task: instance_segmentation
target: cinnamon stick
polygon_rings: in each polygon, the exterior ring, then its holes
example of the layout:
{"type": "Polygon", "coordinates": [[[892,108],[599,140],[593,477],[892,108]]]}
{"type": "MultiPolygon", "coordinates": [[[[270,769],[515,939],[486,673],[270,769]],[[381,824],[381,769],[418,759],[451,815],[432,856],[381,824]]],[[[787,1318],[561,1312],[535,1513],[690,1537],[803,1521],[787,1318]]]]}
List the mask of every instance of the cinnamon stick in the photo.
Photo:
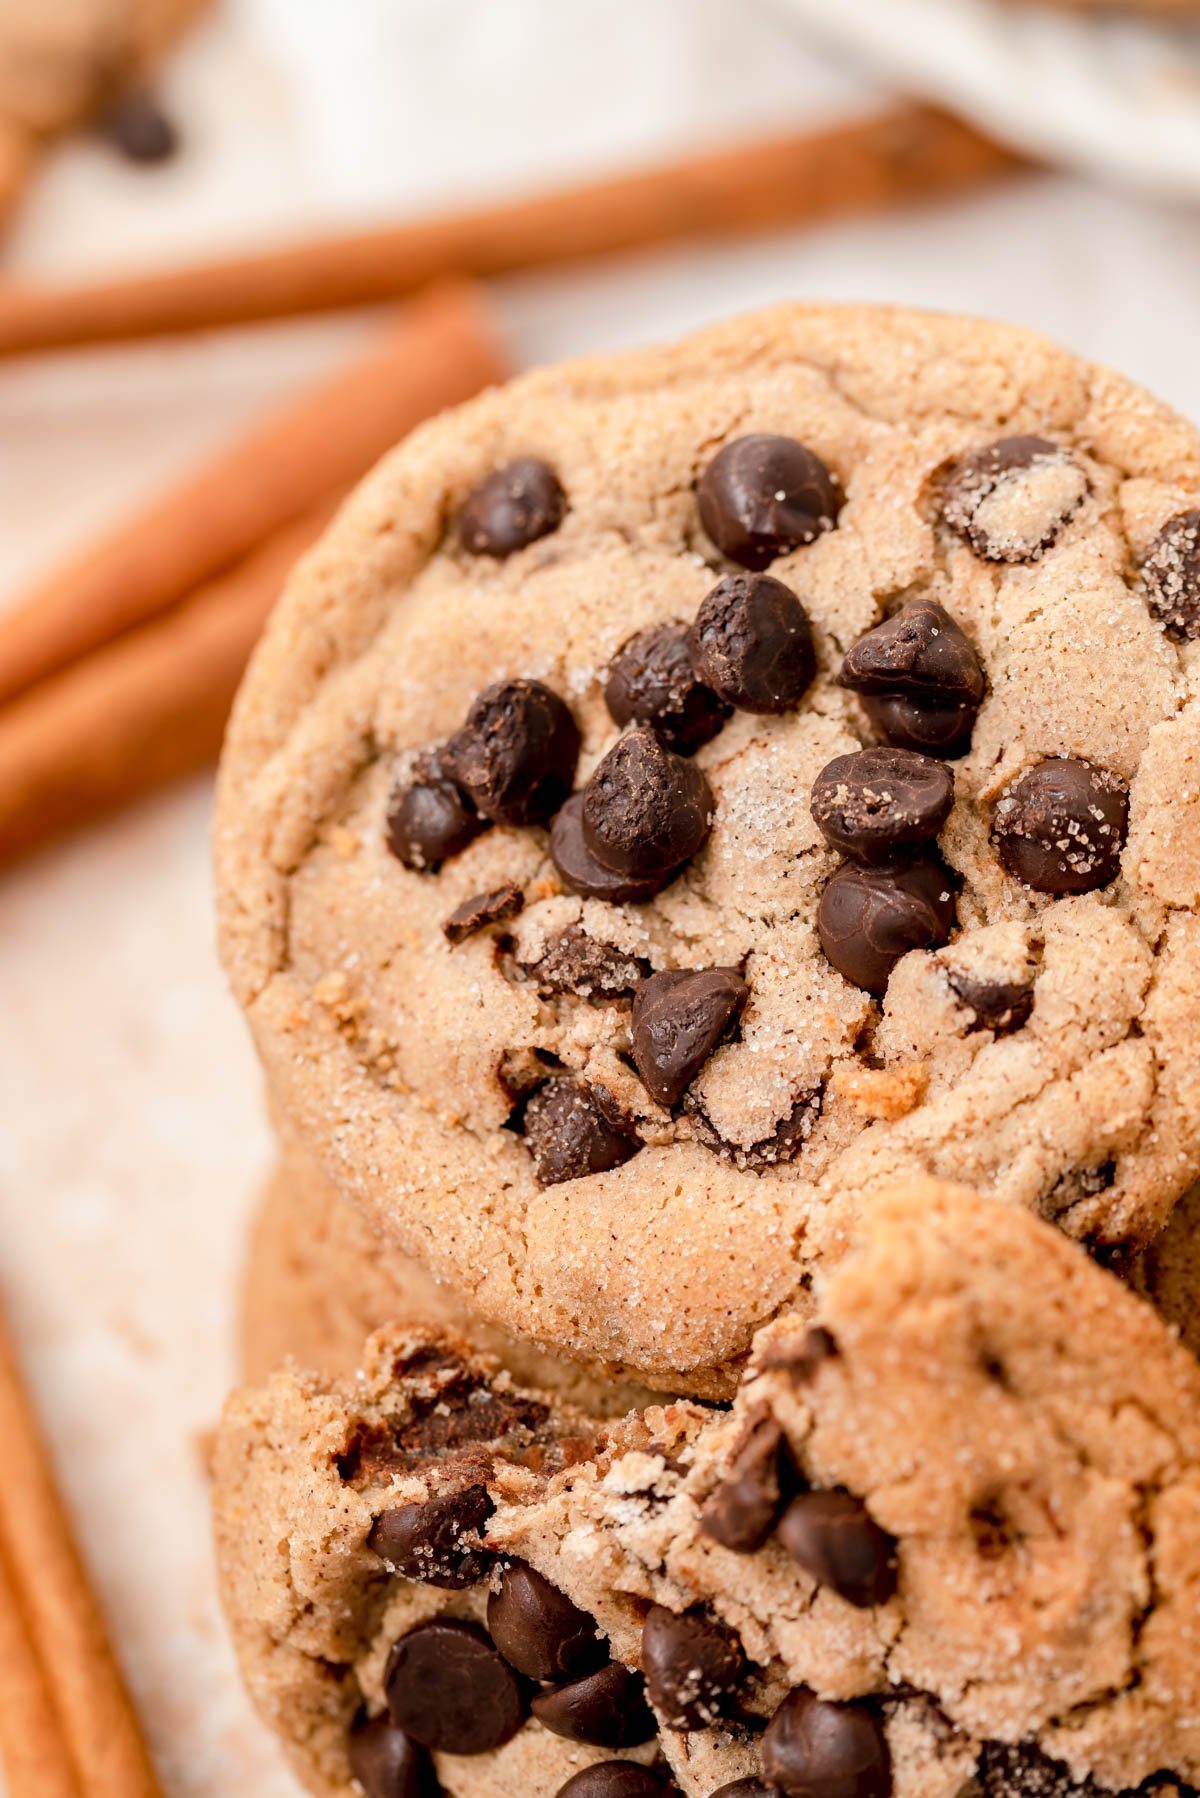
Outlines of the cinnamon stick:
{"type": "Polygon", "coordinates": [[[47,1678],[30,1636],[4,1556],[0,1554],[0,1764],[7,1798],[83,1798],[66,1749],[61,1723],[49,1690],[47,1678]]]}
{"type": "MultiPolygon", "coordinates": [[[[162,1798],[138,1722],[107,1636],[101,1611],[75,1542],[42,1436],[6,1333],[0,1323],[0,1440],[4,1445],[5,1465],[0,1487],[0,1553],[13,1592],[6,1635],[23,1619],[31,1648],[23,1657],[27,1681],[39,1666],[58,1728],[59,1749],[43,1785],[25,1784],[25,1798],[117,1798],[162,1798]],[[67,1783],[67,1768],[74,1775],[75,1789],[67,1783]]],[[[7,1764],[22,1772],[19,1758],[7,1764]]]]}
{"type": "Polygon", "coordinates": [[[272,533],[361,476],[378,457],[419,420],[503,377],[506,371],[482,301],[474,288],[454,283],[411,301],[364,358],[249,431],[213,463],[50,577],[5,615],[0,640],[0,702],[12,697],[125,630],[140,625],[237,561],[272,533]]]}
{"type": "Polygon", "coordinates": [[[393,299],[449,274],[487,277],[694,238],[768,230],[945,194],[1022,166],[1019,158],[955,118],[924,105],[902,104],[865,119],[712,153],[564,191],[391,228],[331,237],[287,248],[71,289],[12,287],[0,292],[0,355],[219,327],[393,299]]]}
{"type": "Polygon", "coordinates": [[[290,568],[320,532],[334,508],[333,500],[277,533],[238,566],[156,620],[113,641],[0,710],[0,859],[10,859],[213,761],[219,750],[228,713],[247,659],[290,568]]]}

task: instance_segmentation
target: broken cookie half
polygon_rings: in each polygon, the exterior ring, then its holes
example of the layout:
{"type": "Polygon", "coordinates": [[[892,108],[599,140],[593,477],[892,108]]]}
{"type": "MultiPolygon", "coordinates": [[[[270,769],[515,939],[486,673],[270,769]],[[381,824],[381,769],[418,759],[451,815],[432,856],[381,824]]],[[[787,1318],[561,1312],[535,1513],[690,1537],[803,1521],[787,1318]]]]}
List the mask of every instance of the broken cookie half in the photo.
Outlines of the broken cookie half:
{"type": "Polygon", "coordinates": [[[870,1202],[858,1241],[818,1294],[815,1323],[783,1317],[762,1331],[732,1408],[679,1401],[601,1422],[533,1390],[452,1340],[387,1328],[370,1340],[358,1378],[339,1384],[291,1369],[231,1400],[216,1450],[216,1527],[224,1600],[250,1692],[308,1787],[318,1794],[474,1798],[651,1798],[670,1791],[741,1798],[1098,1798],[1103,1792],[1191,1798],[1200,1775],[1200,1367],[1149,1306],[1029,1214],[924,1180],[870,1202]]]}

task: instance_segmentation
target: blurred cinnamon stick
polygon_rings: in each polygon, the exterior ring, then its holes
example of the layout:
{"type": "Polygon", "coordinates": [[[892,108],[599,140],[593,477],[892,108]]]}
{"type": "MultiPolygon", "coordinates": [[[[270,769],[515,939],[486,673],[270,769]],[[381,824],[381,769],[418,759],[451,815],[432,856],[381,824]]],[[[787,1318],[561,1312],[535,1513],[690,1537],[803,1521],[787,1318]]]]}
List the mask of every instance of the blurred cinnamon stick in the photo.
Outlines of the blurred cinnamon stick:
{"type": "Polygon", "coordinates": [[[503,377],[506,369],[478,291],[461,283],[444,285],[409,303],[362,359],[250,430],[214,462],[47,579],[5,615],[0,633],[0,702],[10,699],[101,644],[163,612],[200,583],[211,579],[332,493],[349,486],[416,422],[503,377]]]}
{"type": "Polygon", "coordinates": [[[716,152],[548,195],[179,269],[70,289],[10,287],[0,293],[0,355],[206,329],[394,299],[448,274],[487,277],[699,237],[751,232],[815,222],[845,213],[908,203],[955,191],[1022,166],[1019,158],[954,117],[925,106],[903,103],[866,119],[716,152]]]}
{"type": "Polygon", "coordinates": [[[47,1676],[32,1642],[4,1556],[0,1553],[0,1764],[7,1798],[83,1798],[63,1740],[62,1727],[51,1696],[47,1676]]]}
{"type": "Polygon", "coordinates": [[[334,509],[333,500],[281,530],[236,567],[154,621],[117,638],[0,710],[0,861],[12,858],[216,760],[225,724],[247,658],[294,562],[318,535],[334,509]]]}
{"type": "Polygon", "coordinates": [[[27,1738],[14,1746],[5,1738],[5,1766],[13,1798],[161,1798],[160,1788],[57,1487],[44,1441],[7,1336],[0,1322],[0,1440],[4,1445],[5,1465],[0,1487],[0,1561],[8,1591],[0,1595],[8,1613],[0,1639],[15,1658],[12,1673],[30,1701],[27,1738]],[[40,1771],[29,1751],[46,1755],[40,1771]]]}

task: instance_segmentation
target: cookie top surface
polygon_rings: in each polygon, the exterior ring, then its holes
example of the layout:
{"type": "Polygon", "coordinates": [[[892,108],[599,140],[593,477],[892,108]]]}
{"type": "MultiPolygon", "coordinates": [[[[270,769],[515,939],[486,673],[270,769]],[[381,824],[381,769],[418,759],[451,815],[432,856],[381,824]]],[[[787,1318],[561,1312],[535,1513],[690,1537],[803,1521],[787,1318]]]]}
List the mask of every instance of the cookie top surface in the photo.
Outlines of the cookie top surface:
{"type": "Polygon", "coordinates": [[[425,427],[383,463],[294,576],[241,693],[222,771],[217,834],[223,953],[279,1101],[337,1184],[483,1316],[562,1350],[700,1393],[727,1390],[755,1326],[802,1295],[816,1269],[836,1256],[863,1187],[901,1173],[959,1178],[1106,1248],[1149,1239],[1200,1168],[1200,1076],[1185,1049],[1200,966],[1200,586],[1195,531],[1200,439],[1141,390],[1018,329],[883,309],[793,307],[745,318],[668,348],[537,372],[425,427]]]}
{"type": "MultiPolygon", "coordinates": [[[[649,1408],[587,1440],[577,1419],[447,1348],[385,1330],[368,1349],[359,1380],[338,1385],[290,1372],[231,1401],[216,1453],[217,1534],[225,1601],[251,1690],[315,1791],[346,1793],[349,1732],[360,1715],[410,1717],[404,1644],[438,1618],[472,1622],[502,1661],[530,1681],[531,1713],[499,1753],[529,1752],[546,1726],[608,1727],[589,1680],[630,1678],[625,1711],[653,1724],[620,1748],[665,1764],[686,1798],[706,1798],[738,1778],[870,1798],[1093,1798],[1108,1792],[1194,1798],[1200,1766],[1194,1608],[1200,1569],[1200,1369],[1148,1307],[1036,1218],[922,1180],[869,1203],[855,1245],[828,1280],[812,1321],[790,1315],[765,1328],[731,1410],[685,1401],[649,1408]],[[438,1390],[444,1416],[483,1418],[471,1450],[414,1452],[413,1418],[438,1390]],[[540,1461],[494,1426],[503,1411],[540,1404],[539,1439],[571,1444],[540,1461]],[[475,1480],[491,1508],[449,1540],[440,1525],[475,1480]],[[844,1754],[866,1783],[836,1785],[844,1754]]],[[[488,1756],[446,1759],[437,1768],[454,1792],[490,1791],[488,1756]]]]}

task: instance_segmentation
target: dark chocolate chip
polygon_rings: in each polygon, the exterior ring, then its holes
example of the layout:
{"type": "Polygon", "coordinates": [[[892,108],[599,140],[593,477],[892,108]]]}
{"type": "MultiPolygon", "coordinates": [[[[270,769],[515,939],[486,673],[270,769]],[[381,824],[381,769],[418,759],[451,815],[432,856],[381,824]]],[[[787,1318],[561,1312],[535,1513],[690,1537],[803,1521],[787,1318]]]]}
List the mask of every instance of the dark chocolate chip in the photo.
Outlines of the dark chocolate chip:
{"type": "Polygon", "coordinates": [[[925,702],[962,702],[977,705],[981,702],[985,687],[981,663],[969,639],[946,610],[932,599],[918,599],[906,603],[856,641],[844,659],[839,683],[860,694],[900,694],[925,702]]]}
{"type": "Polygon", "coordinates": [[[689,634],[690,658],[699,677],[728,705],[757,714],[780,714],[797,707],[817,672],[811,625],[802,603],[787,585],[767,574],[732,575],[720,581],[703,600],[689,634]]]}
{"type": "Polygon", "coordinates": [[[548,1081],[531,1096],[525,1108],[525,1141],[533,1159],[539,1184],[547,1186],[615,1169],[634,1156],[643,1144],[600,1089],[566,1075],[548,1081]]]}
{"type": "Polygon", "coordinates": [[[539,681],[516,679],[493,684],[477,696],[470,708],[465,725],[450,740],[444,752],[447,769],[483,816],[497,823],[525,825],[545,822],[569,795],[580,748],[579,729],[566,703],[548,687],[539,681]]]}
{"type": "Polygon", "coordinates": [[[747,1777],[723,1785],[711,1794],[711,1798],[778,1798],[778,1789],[757,1778],[747,1777]]]}
{"type": "Polygon", "coordinates": [[[478,1543],[494,1507],[483,1485],[473,1485],[421,1501],[391,1507],[379,1515],[368,1538],[368,1547],[389,1565],[391,1570],[407,1578],[450,1590],[464,1589],[484,1579],[494,1563],[494,1556],[478,1543]]]}
{"type": "Polygon", "coordinates": [[[993,562],[1017,563],[1034,561],[1052,545],[1089,493],[1087,473],[1069,450],[1044,438],[1026,435],[1005,438],[960,457],[950,468],[943,493],[942,514],[947,524],[968,541],[977,555],[993,562]]]}
{"type": "Polygon", "coordinates": [[[842,853],[867,862],[877,862],[934,840],[945,822],[953,804],[953,778],[940,760],[899,748],[869,748],[835,758],[818,774],[811,791],[811,815],[828,842],[842,853]]]}
{"type": "Polygon", "coordinates": [[[581,924],[569,926],[549,938],[535,959],[518,961],[518,965],[530,978],[543,996],[569,993],[594,1000],[612,1000],[630,997],[634,988],[651,973],[649,961],[594,938],[581,924]]]}
{"type": "Polygon", "coordinates": [[[850,983],[874,994],[883,994],[895,964],[910,950],[934,948],[946,943],[955,925],[956,915],[953,880],[945,867],[934,859],[918,859],[904,865],[874,868],[846,862],[830,879],[821,896],[817,916],[818,936],[827,959],[850,983]]]}
{"type": "Polygon", "coordinates": [[[556,1798],[665,1798],[675,1790],[648,1769],[628,1760],[595,1763],[575,1774],[559,1788],[556,1798]]]}
{"type": "Polygon", "coordinates": [[[640,724],[651,726],[671,750],[689,755],[719,733],[731,709],[697,678],[690,659],[687,625],[668,623],[649,627],[627,640],[608,667],[605,695],[608,711],[618,725],[640,724]]]}
{"type": "Polygon", "coordinates": [[[554,470],[540,458],[519,458],[490,474],[468,497],[459,513],[458,532],[460,543],[469,552],[502,559],[558,529],[567,511],[566,495],[554,470]]]}
{"type": "Polygon", "coordinates": [[[394,1725],[384,1714],[371,1719],[361,1716],[352,1727],[347,1743],[347,1754],[352,1774],[367,1798],[440,1798],[441,1788],[428,1752],[394,1725]]]}
{"type": "Polygon", "coordinates": [[[1070,1169],[1059,1176],[1041,1200],[1040,1209],[1044,1217],[1054,1220],[1082,1200],[1109,1190],[1116,1181],[1116,1162],[1111,1158],[1102,1163],[1070,1169]]]}
{"type": "Polygon", "coordinates": [[[820,457],[807,446],[788,436],[762,433],[744,436],[725,445],[706,467],[698,486],[699,517],[710,539],[723,554],[746,569],[761,570],[778,556],[808,543],[835,526],[845,498],[839,480],[820,457]]]}
{"type": "Polygon", "coordinates": [[[119,96],[100,118],[99,131],[129,161],[145,165],[161,163],[173,157],[179,148],[179,133],[151,94],[141,89],[131,89],[119,96]]]}
{"type": "Polygon", "coordinates": [[[389,800],[386,819],[386,839],[389,850],[409,869],[435,872],[443,862],[464,850],[486,826],[455,783],[443,772],[437,756],[426,757],[417,777],[395,788],[389,800]]]}
{"type": "Polygon", "coordinates": [[[767,1781],[792,1798],[890,1798],[892,1786],[890,1757],[881,1722],[872,1710],[860,1703],[827,1703],[802,1686],[788,1694],[774,1714],[763,1735],[761,1745],[762,1772],[767,1781]]]}
{"type": "Polygon", "coordinates": [[[498,1588],[489,1595],[486,1621],[494,1642],[512,1666],[532,1679],[544,1682],[567,1680],[591,1669],[606,1657],[606,1646],[593,1619],[536,1570],[520,1560],[505,1565],[498,1588]]]}
{"type": "Polygon", "coordinates": [[[783,1483],[784,1436],[779,1426],[769,1416],[759,1421],[736,1456],[730,1472],[705,1503],[700,1518],[700,1530],[726,1548],[739,1553],[752,1553],[763,1547],[777,1521],[784,1498],[783,1483]]]}
{"type": "Polygon", "coordinates": [[[585,845],[598,860],[615,873],[641,879],[676,870],[695,855],[709,834],[714,803],[706,777],[694,763],[668,750],[652,730],[636,726],[623,735],[595,769],[583,791],[582,823],[585,845]]]}
{"type": "Polygon", "coordinates": [[[998,1035],[1007,1034],[1024,1026],[1032,1013],[1035,995],[1033,984],[988,979],[970,974],[961,969],[946,968],[949,983],[958,1000],[973,1015],[967,1031],[987,1029],[998,1035]]]}
{"type": "Polygon", "coordinates": [[[551,826],[549,844],[551,858],[566,887],[577,894],[619,904],[647,902],[678,876],[680,869],[672,868],[651,877],[636,877],[615,873],[591,852],[584,837],[583,822],[584,793],[578,793],[568,800],[555,817],[551,826]]]}
{"type": "Polygon", "coordinates": [[[642,1660],[649,1698],[669,1729],[681,1731],[705,1728],[735,1710],[746,1667],[739,1643],[717,1623],[697,1611],[678,1614],[656,1604],[646,1616],[642,1636],[642,1660]]]}
{"type": "Polygon", "coordinates": [[[1178,513],[1166,523],[1150,547],[1142,567],[1142,582],[1151,612],[1163,625],[1170,636],[1179,641],[1193,641],[1200,637],[1200,509],[1178,513]]]}
{"type": "Polygon", "coordinates": [[[548,1729],[569,1740],[610,1749],[629,1748],[648,1741],[656,1734],[657,1726],[646,1702],[641,1676],[617,1662],[611,1662],[597,1671],[534,1696],[531,1706],[532,1715],[548,1729]]]}
{"type": "Polygon", "coordinates": [[[822,1089],[818,1088],[799,1097],[771,1134],[750,1144],[734,1142],[723,1136],[711,1120],[698,1093],[690,1090],[685,1094],[684,1105],[699,1140],[741,1170],[758,1172],[793,1160],[810,1135],[820,1113],[823,1095],[822,1089]]]}
{"type": "Polygon", "coordinates": [[[1036,765],[1008,787],[996,806],[994,836],[1000,860],[1010,875],[1037,891],[1058,895],[1088,892],[1108,885],[1118,875],[1128,820],[1128,788],[1118,776],[1077,758],[1051,757],[1036,765]]]}
{"type": "MultiPolygon", "coordinates": [[[[548,1407],[524,1394],[492,1386],[443,1350],[431,1369],[445,1375],[432,1381],[428,1389],[411,1393],[404,1417],[357,1422],[337,1463],[342,1479],[359,1483],[411,1469],[427,1470],[432,1460],[460,1456],[476,1445],[488,1444],[490,1460],[494,1452],[513,1458],[533,1447],[555,1442],[548,1407]]],[[[401,1371],[411,1370],[411,1361],[401,1371]]]]}
{"type": "Polygon", "coordinates": [[[1064,1763],[1052,1759],[1031,1743],[1011,1744],[988,1742],[982,1745],[979,1764],[970,1790],[981,1798],[1150,1798],[1154,1794],[1161,1794],[1163,1798],[1196,1798],[1195,1789],[1164,1771],[1145,1780],[1132,1792],[1127,1790],[1118,1794],[1088,1778],[1077,1780],[1064,1763]]]}
{"type": "Polygon", "coordinates": [[[502,1745],[518,1732],[528,1712],[520,1680],[479,1625],[441,1616],[416,1626],[396,1641],[388,1656],[383,1683],[390,1713],[396,1726],[424,1746],[438,1752],[467,1755],[482,1754],[502,1745]]]}
{"type": "Polygon", "coordinates": [[[811,1379],[822,1364],[837,1357],[839,1352],[835,1338],[827,1328],[816,1325],[808,1328],[798,1339],[791,1335],[770,1345],[761,1356],[757,1364],[760,1369],[786,1369],[799,1381],[811,1379]]]}
{"type": "Polygon", "coordinates": [[[734,968],[714,968],[702,970],[669,970],[652,975],[635,992],[631,1017],[633,1062],[648,1091],[662,1106],[673,1107],[735,1023],[749,995],[749,987],[734,968]]]}
{"type": "Polygon", "coordinates": [[[874,731],[887,745],[949,760],[959,759],[969,751],[978,708],[969,702],[924,702],[900,696],[863,695],[861,704],[874,731]]]}
{"type": "Polygon", "coordinates": [[[806,1491],[791,1500],[778,1523],[778,1537],[791,1556],[818,1580],[855,1606],[868,1607],[886,1603],[896,1590],[897,1568],[896,1543],[872,1518],[861,1499],[844,1490],[806,1491]]]}
{"type": "Polygon", "coordinates": [[[985,686],[980,660],[966,635],[945,610],[931,599],[911,600],[859,639],[845,656],[838,681],[860,695],[872,724],[892,746],[948,757],[965,753],[985,686]]]}
{"type": "Polygon", "coordinates": [[[511,920],[521,912],[525,903],[524,895],[520,887],[510,881],[494,889],[470,896],[452,911],[443,923],[443,932],[452,945],[457,945],[484,928],[511,920]]]}

